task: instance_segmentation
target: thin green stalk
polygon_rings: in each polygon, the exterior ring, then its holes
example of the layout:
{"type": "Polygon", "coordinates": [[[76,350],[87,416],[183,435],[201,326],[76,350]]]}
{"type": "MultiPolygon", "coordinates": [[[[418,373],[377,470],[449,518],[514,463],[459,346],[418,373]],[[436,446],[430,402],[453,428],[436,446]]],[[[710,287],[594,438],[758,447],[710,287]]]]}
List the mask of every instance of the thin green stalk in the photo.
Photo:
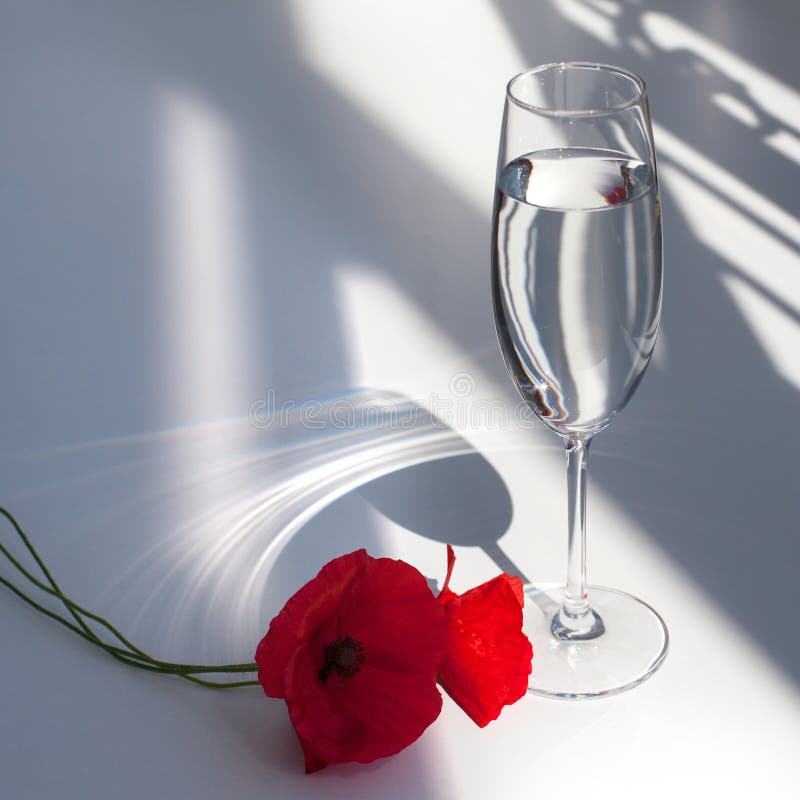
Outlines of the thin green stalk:
{"type": "Polygon", "coordinates": [[[211,688],[233,688],[258,684],[258,680],[225,682],[207,681],[196,677],[197,674],[254,672],[258,669],[255,663],[223,665],[202,665],[180,664],[158,660],[134,645],[104,618],[81,607],[63,593],[20,525],[10,512],[0,506],[0,513],[7,518],[14,528],[18,536],[50,585],[48,586],[33,575],[0,543],[0,552],[23,577],[43,592],[61,601],[76,624],[39,604],[13,583],[1,577],[0,582],[38,612],[56,621],[93,645],[103,650],[116,659],[132,666],[148,671],[174,675],[197,684],[211,688]],[[103,626],[123,647],[109,644],[90,628],[84,617],[103,626]]]}
{"type": "MultiPolygon", "coordinates": [[[[160,661],[153,658],[134,645],[117,630],[113,625],[103,618],[81,607],[65,595],[49,587],[34,577],[1,543],[0,551],[6,558],[25,578],[39,589],[48,594],[61,600],[66,606],[82,616],[90,619],[102,625],[130,651],[129,655],[162,666],[179,668],[184,671],[195,672],[252,672],[258,667],[252,663],[212,666],[181,664],[160,661]]],[[[83,637],[96,644],[99,637],[94,636],[90,638],[82,632],[83,637]]],[[[73,632],[78,632],[77,627],[71,626],[73,632]]],[[[14,589],[7,582],[3,581],[8,587],[14,589]]],[[[44,612],[41,607],[37,606],[37,610],[44,612]]],[[[5,513],[4,509],[0,508],[0,512],[5,513]]]]}

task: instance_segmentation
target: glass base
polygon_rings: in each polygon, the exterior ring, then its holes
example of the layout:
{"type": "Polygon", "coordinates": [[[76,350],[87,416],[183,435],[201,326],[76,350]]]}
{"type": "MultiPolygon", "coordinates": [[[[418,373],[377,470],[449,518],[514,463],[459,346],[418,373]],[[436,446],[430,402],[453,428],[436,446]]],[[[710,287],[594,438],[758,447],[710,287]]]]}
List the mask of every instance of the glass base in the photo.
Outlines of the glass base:
{"type": "Polygon", "coordinates": [[[566,699],[585,699],[615,695],[638,685],[649,677],[661,666],[668,651],[669,637],[665,623],[654,609],[631,595],[609,588],[590,586],[587,595],[592,608],[602,621],[601,632],[596,638],[585,638],[569,641],[556,638],[554,621],[560,610],[564,592],[564,586],[525,586],[524,629],[533,646],[534,656],[528,691],[537,695],[566,699]]]}

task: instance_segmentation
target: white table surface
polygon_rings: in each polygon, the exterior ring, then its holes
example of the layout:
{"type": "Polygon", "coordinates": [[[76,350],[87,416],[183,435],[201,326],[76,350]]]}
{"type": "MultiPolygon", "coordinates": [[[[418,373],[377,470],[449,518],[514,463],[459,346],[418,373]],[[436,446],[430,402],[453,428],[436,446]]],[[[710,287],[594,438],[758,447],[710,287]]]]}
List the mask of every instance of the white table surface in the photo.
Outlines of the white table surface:
{"type": "Polygon", "coordinates": [[[789,2],[582,0],[423,2],[36,3],[11,0],[0,25],[0,239],[4,261],[0,345],[0,502],[18,515],[67,591],[165,659],[219,662],[249,660],[273,613],[328,559],[357,547],[408,560],[432,578],[443,578],[446,540],[457,546],[456,591],[508,568],[538,580],[558,579],[564,570],[564,475],[556,438],[541,429],[521,430],[497,417],[517,403],[495,345],[488,285],[490,206],[504,82],[526,65],[566,59],[617,63],[642,73],[649,84],[662,181],[667,269],[663,331],[652,366],[630,407],[593,445],[589,512],[590,578],[646,597],[667,619],[673,646],[662,671],[639,689],[614,699],[574,704],[527,697],[481,731],[447,698],[440,719],[406,752],[365,767],[339,766],[308,777],[283,704],[252,688],[217,693],[123,667],[0,591],[0,773],[4,798],[480,798],[488,796],[739,797],[790,796],[800,781],[800,628],[796,611],[800,354],[798,6],[789,2]],[[412,430],[315,428],[308,401],[337,399],[415,402],[419,414],[412,430]],[[271,399],[305,409],[262,424],[271,399]],[[425,408],[450,423],[436,428],[425,408]]]}

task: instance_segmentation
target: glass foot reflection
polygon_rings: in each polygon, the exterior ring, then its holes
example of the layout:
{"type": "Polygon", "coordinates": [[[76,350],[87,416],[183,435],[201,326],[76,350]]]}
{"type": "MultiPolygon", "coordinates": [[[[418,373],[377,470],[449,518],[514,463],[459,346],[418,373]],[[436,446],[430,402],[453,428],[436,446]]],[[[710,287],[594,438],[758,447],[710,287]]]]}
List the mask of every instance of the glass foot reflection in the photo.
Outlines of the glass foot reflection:
{"type": "Polygon", "coordinates": [[[593,610],[602,623],[603,632],[593,638],[562,640],[554,635],[564,591],[564,586],[531,586],[525,587],[524,629],[534,648],[533,670],[529,685],[529,693],[565,699],[584,699],[614,695],[636,686],[649,677],[660,667],[667,653],[669,640],[667,628],[661,617],[647,604],[628,594],[614,589],[591,586],[588,593],[593,610]]]}

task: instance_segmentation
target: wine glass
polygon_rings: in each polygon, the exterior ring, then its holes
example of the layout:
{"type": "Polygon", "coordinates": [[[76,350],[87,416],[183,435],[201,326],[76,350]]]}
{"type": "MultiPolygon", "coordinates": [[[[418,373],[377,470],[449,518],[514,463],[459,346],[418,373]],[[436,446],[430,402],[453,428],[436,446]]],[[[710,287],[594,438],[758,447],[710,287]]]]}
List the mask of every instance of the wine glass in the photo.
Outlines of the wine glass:
{"type": "Polygon", "coordinates": [[[645,603],[619,590],[586,585],[585,513],[587,462],[590,442],[628,402],[643,375],[654,347],[660,322],[662,287],[662,247],[659,198],[652,132],[644,81],[626,70],[607,65],[577,62],[537,66],[516,76],[508,83],[500,144],[493,221],[493,301],[498,338],[509,373],[524,398],[540,419],[564,441],[566,451],[568,496],[568,567],[565,587],[527,586],[524,625],[535,652],[530,691],[546,696],[581,698],[612,695],[638,685],[661,665],[668,649],[668,633],[662,618],[645,603]]]}

